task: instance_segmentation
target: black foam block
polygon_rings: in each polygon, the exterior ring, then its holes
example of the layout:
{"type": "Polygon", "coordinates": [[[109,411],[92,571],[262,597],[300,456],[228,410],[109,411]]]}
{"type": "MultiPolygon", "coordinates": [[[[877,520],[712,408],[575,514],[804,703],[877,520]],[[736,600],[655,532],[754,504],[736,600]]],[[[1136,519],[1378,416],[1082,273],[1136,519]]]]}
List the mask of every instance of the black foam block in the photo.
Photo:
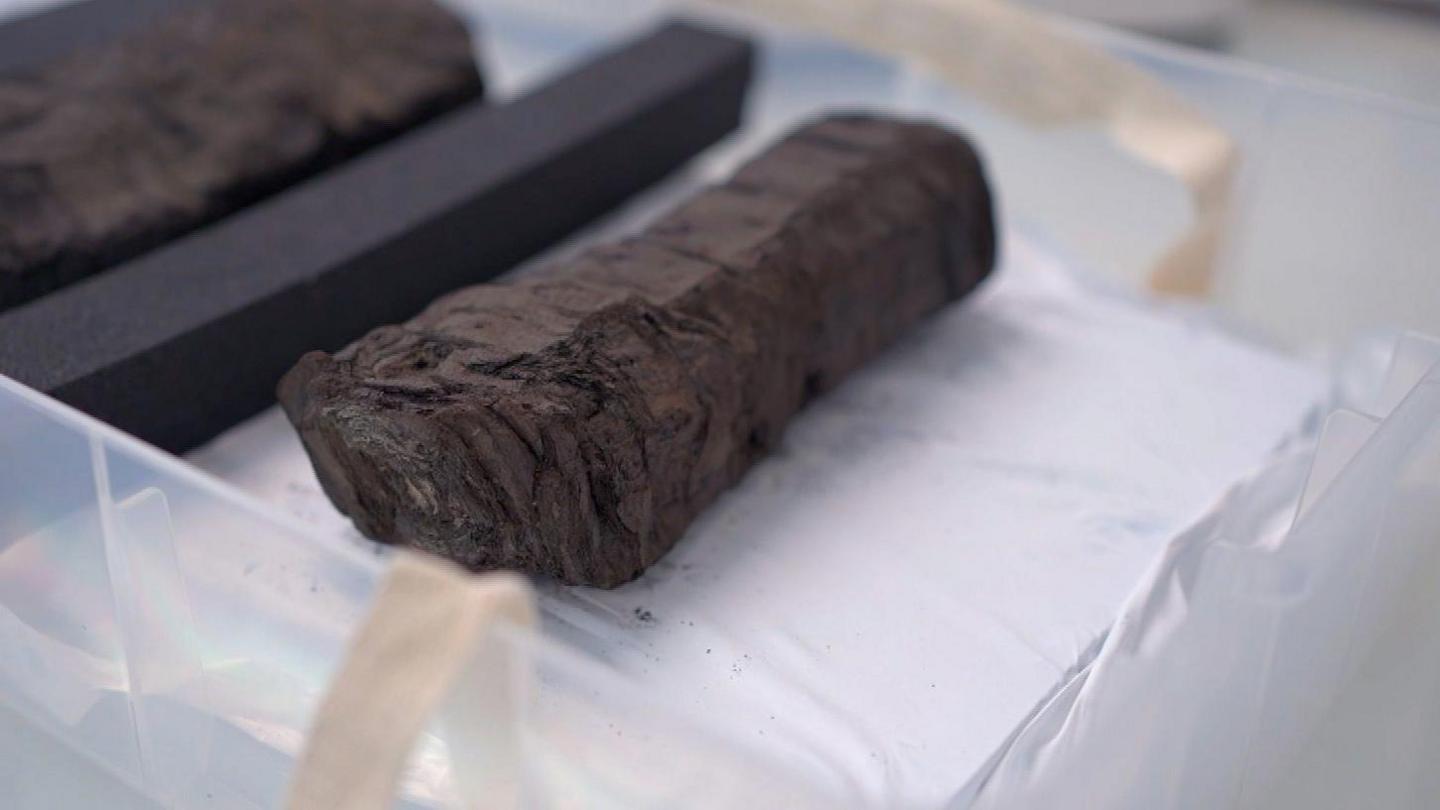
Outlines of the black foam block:
{"type": "Polygon", "coordinates": [[[620,48],[597,56],[517,101],[498,107],[472,107],[453,112],[336,169],[115,269],[0,315],[0,371],[156,445],[176,452],[189,449],[272,404],[277,380],[306,350],[335,350],[376,326],[409,318],[440,293],[493,277],[552,244],[661,178],[738,125],[753,55],[747,41],[683,23],[671,23],[620,48]]]}

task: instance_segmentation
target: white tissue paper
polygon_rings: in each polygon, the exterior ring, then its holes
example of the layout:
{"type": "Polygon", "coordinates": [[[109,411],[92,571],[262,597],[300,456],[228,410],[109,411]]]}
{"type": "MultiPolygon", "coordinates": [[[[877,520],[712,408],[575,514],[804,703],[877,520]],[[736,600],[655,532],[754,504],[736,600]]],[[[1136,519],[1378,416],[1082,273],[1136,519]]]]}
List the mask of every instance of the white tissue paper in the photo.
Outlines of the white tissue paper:
{"type": "Polygon", "coordinates": [[[1411,337],[1401,342],[1378,399],[1331,415],[1316,447],[1296,449],[1232,491],[1219,508],[1173,542],[1134,593],[1094,662],[1064,686],[953,806],[976,809],[1079,806],[1100,810],[1194,808],[1431,808],[1440,794],[1440,705],[1433,696],[1440,679],[1440,614],[1435,610],[1440,564],[1440,341],[1411,337]]]}

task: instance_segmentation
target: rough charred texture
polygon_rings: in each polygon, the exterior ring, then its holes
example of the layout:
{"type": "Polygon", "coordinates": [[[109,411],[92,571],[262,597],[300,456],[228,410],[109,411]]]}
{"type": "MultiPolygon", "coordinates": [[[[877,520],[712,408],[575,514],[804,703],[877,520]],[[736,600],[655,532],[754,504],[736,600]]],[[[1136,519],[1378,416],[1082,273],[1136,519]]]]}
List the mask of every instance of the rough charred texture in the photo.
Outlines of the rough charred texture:
{"type": "Polygon", "coordinates": [[[22,302],[127,258],[225,214],[483,91],[463,23],[429,0],[212,0],[183,4],[110,41],[94,44],[40,64],[12,64],[0,73],[0,308],[22,302]]]}
{"type": "Polygon", "coordinates": [[[813,395],[832,386],[921,317],[972,290],[994,265],[995,245],[990,201],[978,158],[963,138],[928,124],[850,115],[807,125],[740,170],[729,183],[706,190],[631,239],[598,247],[527,280],[471,287],[441,298],[408,324],[378,329],[334,356],[311,352],[281,382],[280,397],[333,501],[370,537],[434,551],[476,569],[513,568],[557,577],[567,583],[612,587],[634,578],[673,546],[692,519],[776,442],[786,421],[813,395]]]}

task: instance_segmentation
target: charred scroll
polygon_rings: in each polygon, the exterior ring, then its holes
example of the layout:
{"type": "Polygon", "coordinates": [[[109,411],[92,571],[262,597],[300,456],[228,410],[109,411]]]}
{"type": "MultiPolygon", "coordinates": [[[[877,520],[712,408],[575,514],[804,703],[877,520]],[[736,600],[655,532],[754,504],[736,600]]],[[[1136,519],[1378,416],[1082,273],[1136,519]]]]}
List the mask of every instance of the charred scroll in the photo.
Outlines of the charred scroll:
{"type": "Polygon", "coordinates": [[[878,117],[842,116],[806,125],[739,170],[729,182],[707,189],[632,238],[597,247],[520,282],[474,286],[441,298],[409,323],[378,329],[333,356],[311,352],[283,380],[279,394],[332,500],[369,536],[438,553],[475,569],[508,568],[554,576],[567,583],[612,587],[636,577],[674,545],[692,520],[767,451],[808,397],[830,388],[918,320],[975,288],[995,263],[995,238],[989,192],[976,154],[964,138],[933,125],[878,117]]]}

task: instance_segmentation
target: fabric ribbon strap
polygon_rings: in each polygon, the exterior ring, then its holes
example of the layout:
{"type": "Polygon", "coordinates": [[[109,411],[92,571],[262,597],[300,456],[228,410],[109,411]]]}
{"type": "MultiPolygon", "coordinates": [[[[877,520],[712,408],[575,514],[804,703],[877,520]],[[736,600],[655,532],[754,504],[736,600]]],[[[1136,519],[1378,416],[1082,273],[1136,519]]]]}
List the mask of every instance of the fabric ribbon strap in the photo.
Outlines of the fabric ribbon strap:
{"type": "Polygon", "coordinates": [[[1149,286],[1163,292],[1202,295],[1209,290],[1238,159],[1233,139],[1153,77],[1138,68],[1055,30],[1045,17],[998,0],[716,0],[720,6],[745,11],[788,25],[813,30],[853,45],[915,62],[1001,111],[1035,128],[1050,128],[1087,123],[1098,124],[1121,150],[1140,162],[1177,179],[1190,192],[1194,219],[1188,231],[1175,241],[1150,271],[1149,286]]]}
{"type": "MultiPolygon", "coordinates": [[[[536,625],[535,599],[530,585],[520,576],[503,573],[476,576],[430,556],[399,551],[367,618],[351,642],[347,655],[315,717],[292,782],[288,806],[292,810],[381,810],[393,804],[396,786],[417,738],[463,672],[470,668],[479,646],[499,621],[526,629],[536,625]]],[[[506,683],[466,683],[463,691],[504,691],[506,683]]],[[[506,806],[504,797],[492,796],[497,807],[506,806]]]]}

